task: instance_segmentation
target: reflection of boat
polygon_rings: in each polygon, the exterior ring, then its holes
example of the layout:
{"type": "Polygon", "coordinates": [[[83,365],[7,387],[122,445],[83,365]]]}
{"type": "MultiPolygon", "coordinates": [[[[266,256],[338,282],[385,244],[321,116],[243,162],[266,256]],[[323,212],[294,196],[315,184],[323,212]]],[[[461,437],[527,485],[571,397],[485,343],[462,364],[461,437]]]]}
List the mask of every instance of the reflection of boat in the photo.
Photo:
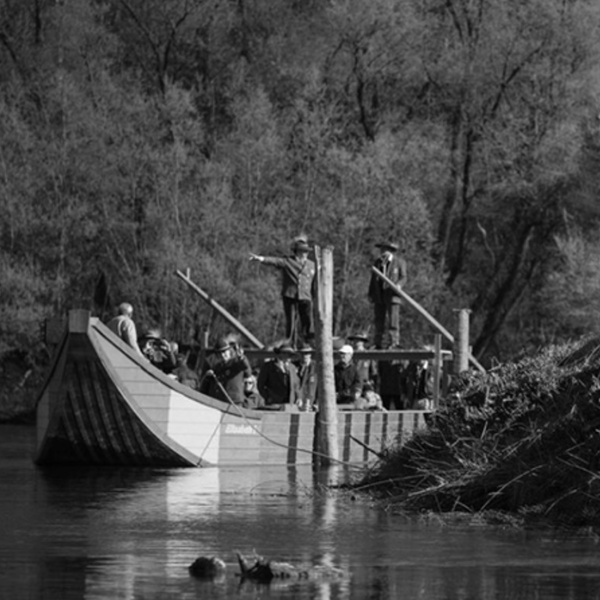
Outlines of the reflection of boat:
{"type": "MultiPolygon", "coordinates": [[[[86,311],[76,310],[70,313],[67,331],[59,344],[55,360],[40,397],[37,414],[38,437],[36,462],[40,464],[63,464],[68,463],[114,465],[166,466],[202,466],[260,464],[307,464],[312,462],[316,422],[314,413],[242,409],[196,392],[168,377],[148,363],[86,311]]],[[[424,411],[401,411],[379,412],[345,411],[339,413],[339,457],[345,463],[358,464],[368,462],[378,452],[424,425],[424,411]]]]}

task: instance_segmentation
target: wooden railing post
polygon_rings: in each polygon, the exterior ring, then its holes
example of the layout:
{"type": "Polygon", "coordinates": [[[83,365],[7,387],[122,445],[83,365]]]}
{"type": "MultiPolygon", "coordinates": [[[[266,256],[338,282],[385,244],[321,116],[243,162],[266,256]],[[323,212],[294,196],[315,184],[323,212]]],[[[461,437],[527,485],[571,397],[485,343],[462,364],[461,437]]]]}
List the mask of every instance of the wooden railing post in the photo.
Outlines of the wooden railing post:
{"type": "Polygon", "coordinates": [[[439,333],[434,335],[434,357],[432,362],[433,374],[433,410],[439,408],[441,382],[442,366],[442,337],[439,333]]]}
{"type": "Polygon", "coordinates": [[[315,327],[315,337],[317,357],[318,394],[317,433],[316,443],[317,461],[322,465],[328,465],[337,464],[339,455],[338,440],[337,411],[334,376],[333,338],[333,250],[330,246],[322,249],[315,245],[316,280],[315,327]]]}
{"type": "Polygon", "coordinates": [[[453,353],[454,374],[458,375],[463,372],[469,369],[470,346],[469,341],[469,309],[455,309],[456,321],[456,335],[454,336],[453,353]]]}

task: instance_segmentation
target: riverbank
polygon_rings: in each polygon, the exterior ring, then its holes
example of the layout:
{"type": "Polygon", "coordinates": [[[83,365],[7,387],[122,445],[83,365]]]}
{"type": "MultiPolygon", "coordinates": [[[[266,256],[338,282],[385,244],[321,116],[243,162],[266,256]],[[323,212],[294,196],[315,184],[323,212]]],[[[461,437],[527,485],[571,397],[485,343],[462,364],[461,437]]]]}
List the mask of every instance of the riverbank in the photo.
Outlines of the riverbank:
{"type": "Polygon", "coordinates": [[[592,339],[580,344],[548,348],[535,357],[500,366],[485,373],[470,373],[462,379],[456,392],[434,416],[428,430],[419,434],[402,448],[389,451],[382,461],[356,488],[378,497],[394,510],[447,515],[454,513],[503,515],[518,522],[538,520],[576,527],[600,527],[600,478],[599,474],[600,438],[600,339],[592,339]]]}

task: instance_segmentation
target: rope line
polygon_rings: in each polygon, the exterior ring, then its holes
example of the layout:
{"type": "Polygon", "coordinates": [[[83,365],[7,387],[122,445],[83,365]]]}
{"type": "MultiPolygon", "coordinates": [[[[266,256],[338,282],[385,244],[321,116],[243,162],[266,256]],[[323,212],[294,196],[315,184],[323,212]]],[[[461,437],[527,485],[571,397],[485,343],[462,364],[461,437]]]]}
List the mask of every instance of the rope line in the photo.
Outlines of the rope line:
{"type": "MultiPolygon", "coordinates": [[[[257,434],[268,442],[272,444],[288,450],[293,449],[296,451],[308,453],[316,457],[323,458],[337,463],[344,466],[359,469],[365,468],[355,464],[338,459],[333,459],[322,453],[315,450],[310,450],[303,448],[291,446],[273,439],[266,435],[252,423],[242,411],[239,406],[235,404],[214,372],[210,372],[211,375],[215,380],[219,388],[231,406],[234,407],[238,414],[248,426],[252,428],[257,434]]],[[[350,435],[350,437],[356,441],[354,437],[350,435]]],[[[228,411],[223,414],[230,414],[228,411]]]]}

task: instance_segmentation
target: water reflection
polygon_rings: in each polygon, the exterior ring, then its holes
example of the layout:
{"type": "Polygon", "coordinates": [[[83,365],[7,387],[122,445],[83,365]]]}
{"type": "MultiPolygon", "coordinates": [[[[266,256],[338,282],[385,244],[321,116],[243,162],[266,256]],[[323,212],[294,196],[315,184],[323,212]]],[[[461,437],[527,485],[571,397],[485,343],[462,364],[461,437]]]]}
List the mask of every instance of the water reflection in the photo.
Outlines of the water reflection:
{"type": "Polygon", "coordinates": [[[518,532],[471,527],[441,527],[388,514],[361,500],[353,501],[323,487],[348,475],[342,471],[312,473],[311,468],[285,469],[136,470],[132,469],[38,469],[30,462],[33,430],[3,426],[0,430],[0,562],[0,590],[10,590],[10,598],[44,598],[89,599],[239,598],[358,599],[426,598],[436,600],[568,599],[600,599],[597,547],[592,539],[540,531],[518,532]],[[261,587],[248,581],[240,585],[234,551],[251,554],[255,550],[263,555],[305,564],[328,564],[344,568],[345,576],[328,581],[284,581],[261,587]],[[228,575],[216,582],[199,582],[188,575],[187,566],[200,554],[221,556],[228,563],[228,575]]]}

